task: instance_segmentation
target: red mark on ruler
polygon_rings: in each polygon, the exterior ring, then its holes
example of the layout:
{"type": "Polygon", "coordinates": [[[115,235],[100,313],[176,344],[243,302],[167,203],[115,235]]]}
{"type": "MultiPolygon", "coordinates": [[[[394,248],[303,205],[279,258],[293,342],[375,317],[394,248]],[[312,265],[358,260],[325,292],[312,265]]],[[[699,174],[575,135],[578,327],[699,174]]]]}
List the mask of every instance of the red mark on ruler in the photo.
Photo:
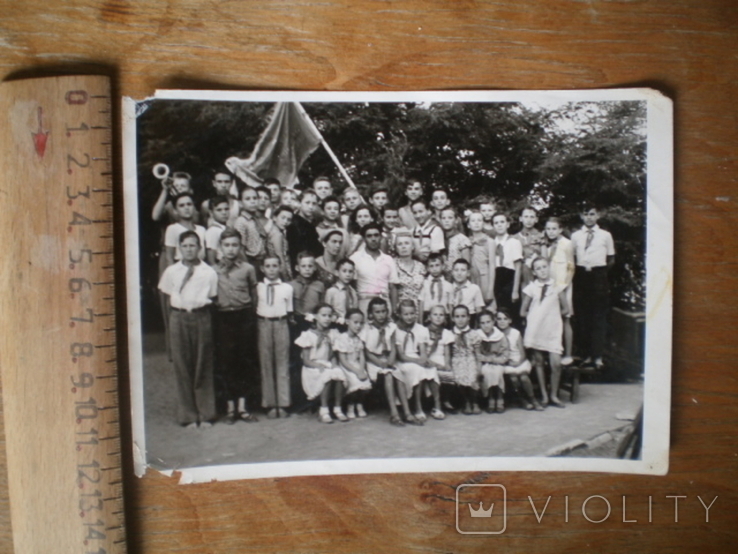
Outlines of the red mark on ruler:
{"type": "Polygon", "coordinates": [[[35,149],[39,157],[43,158],[45,151],[49,134],[49,131],[45,131],[43,128],[43,110],[40,106],[38,109],[38,130],[36,133],[32,133],[35,149]]]}

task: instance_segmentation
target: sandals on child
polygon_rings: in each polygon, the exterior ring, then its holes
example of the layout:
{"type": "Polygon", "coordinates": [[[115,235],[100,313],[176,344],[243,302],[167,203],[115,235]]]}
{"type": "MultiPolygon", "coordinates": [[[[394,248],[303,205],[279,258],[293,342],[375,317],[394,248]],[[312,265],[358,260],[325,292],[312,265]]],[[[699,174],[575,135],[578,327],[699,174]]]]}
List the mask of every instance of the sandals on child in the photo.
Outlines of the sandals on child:
{"type": "Polygon", "coordinates": [[[416,419],[422,422],[424,422],[427,420],[427,416],[426,415],[423,411],[419,411],[414,414],[416,419]]]}
{"type": "Polygon", "coordinates": [[[258,417],[253,414],[251,414],[247,412],[240,412],[238,415],[238,419],[245,422],[251,423],[258,422],[258,417]]]}
{"type": "Polygon", "coordinates": [[[405,420],[409,424],[413,425],[422,426],[424,425],[423,421],[419,420],[417,417],[412,414],[408,414],[405,420]]]}
{"type": "Polygon", "coordinates": [[[431,417],[432,417],[437,420],[441,420],[445,419],[446,416],[444,412],[439,409],[435,408],[433,408],[430,413],[431,417]]]}
{"type": "Polygon", "coordinates": [[[503,400],[498,400],[495,409],[496,413],[500,413],[500,414],[505,412],[505,405],[503,400]]]}
{"type": "Polygon", "coordinates": [[[321,423],[332,424],[333,420],[329,412],[319,413],[318,419],[321,423]]]}

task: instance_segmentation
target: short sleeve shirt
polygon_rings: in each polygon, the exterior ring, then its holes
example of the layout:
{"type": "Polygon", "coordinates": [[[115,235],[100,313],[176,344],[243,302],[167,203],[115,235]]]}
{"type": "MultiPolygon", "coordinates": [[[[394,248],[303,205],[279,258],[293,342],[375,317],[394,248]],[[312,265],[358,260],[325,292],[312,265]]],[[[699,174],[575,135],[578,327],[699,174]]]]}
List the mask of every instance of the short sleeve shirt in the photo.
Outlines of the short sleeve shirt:
{"type": "Polygon", "coordinates": [[[169,296],[171,307],[183,310],[192,310],[204,307],[212,303],[212,298],[218,294],[218,277],[215,270],[203,262],[197,263],[192,274],[187,280],[187,275],[190,268],[180,261],[168,267],[163,273],[158,286],[161,291],[169,296]]]}
{"type": "Polygon", "coordinates": [[[380,252],[376,259],[363,249],[360,249],[349,258],[355,263],[356,269],[357,292],[362,296],[375,296],[388,297],[389,293],[389,285],[399,283],[397,267],[394,259],[386,254],[380,252]]]}
{"type": "Polygon", "coordinates": [[[283,317],[293,311],[293,290],[290,285],[279,280],[271,282],[265,279],[257,284],[257,315],[266,318],[272,318],[283,317]],[[272,287],[272,294],[269,293],[269,287],[272,287]]]}
{"type": "Polygon", "coordinates": [[[506,234],[504,237],[495,237],[495,248],[497,252],[497,245],[502,245],[502,257],[498,252],[496,255],[496,267],[503,267],[514,270],[515,268],[515,262],[523,259],[523,252],[522,243],[516,238],[506,234]]]}
{"type": "Polygon", "coordinates": [[[406,356],[415,357],[419,356],[419,348],[421,344],[428,344],[430,340],[428,329],[417,323],[408,331],[404,330],[398,327],[395,333],[395,342],[399,351],[403,352],[406,356]]]}
{"type": "Polygon", "coordinates": [[[365,325],[360,334],[360,336],[366,347],[367,351],[379,356],[386,352],[390,351],[392,341],[394,341],[394,335],[397,329],[396,323],[388,322],[383,328],[379,328],[371,324],[365,325]],[[384,340],[382,340],[382,329],[384,329],[384,340]]]}
{"type": "Polygon", "coordinates": [[[602,267],[607,265],[607,256],[615,256],[614,242],[612,236],[609,232],[602,229],[596,224],[590,230],[585,226],[573,233],[571,238],[574,248],[576,265],[583,266],[591,268],[596,267],[602,267]],[[592,238],[588,247],[587,245],[588,237],[591,231],[592,238]]]}

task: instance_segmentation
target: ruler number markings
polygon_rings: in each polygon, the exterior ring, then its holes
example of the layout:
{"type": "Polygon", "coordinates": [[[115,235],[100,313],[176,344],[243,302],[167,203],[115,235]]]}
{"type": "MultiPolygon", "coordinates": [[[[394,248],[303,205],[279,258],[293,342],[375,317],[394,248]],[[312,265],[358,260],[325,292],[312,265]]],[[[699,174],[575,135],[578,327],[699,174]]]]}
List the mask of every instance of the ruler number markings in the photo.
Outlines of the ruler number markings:
{"type": "MultiPolygon", "coordinates": [[[[76,481],[79,489],[78,505],[83,527],[83,545],[99,549],[89,551],[85,547],[86,554],[103,554],[108,552],[102,545],[108,546],[108,532],[114,530],[123,536],[122,512],[114,507],[106,508],[109,503],[122,500],[121,479],[114,481],[105,475],[120,474],[120,455],[111,451],[119,441],[118,428],[99,416],[103,410],[117,409],[117,386],[110,387],[109,381],[100,391],[94,370],[82,370],[70,376],[72,393],[78,398],[74,403],[75,431],[75,446],[78,456],[76,481]],[[106,396],[105,405],[99,405],[93,391],[106,396]],[[109,432],[101,440],[98,428],[106,427],[109,432]],[[100,466],[103,459],[107,460],[104,468],[100,466]]],[[[77,120],[65,124],[66,134],[70,148],[66,155],[67,175],[74,179],[75,175],[96,181],[92,186],[70,183],[65,189],[68,206],[74,206],[68,218],[67,233],[79,231],[70,237],[83,239],[90,225],[112,225],[112,206],[107,197],[101,199],[105,204],[96,203],[91,194],[95,192],[112,192],[112,171],[85,173],[92,168],[92,162],[109,161],[111,141],[109,115],[102,122],[77,120]],[[91,140],[98,131],[103,131],[102,135],[95,135],[105,152],[102,156],[73,150],[74,139],[91,140]],[[103,211],[103,217],[92,215],[95,209],[103,211]]],[[[113,309],[95,306],[95,285],[113,285],[112,277],[99,279],[100,271],[112,275],[112,235],[97,234],[96,240],[106,242],[105,247],[94,250],[86,244],[68,249],[69,269],[79,271],[80,275],[69,278],[68,288],[72,302],[68,325],[83,335],[70,340],[68,353],[73,364],[95,367],[97,357],[96,350],[110,348],[115,344],[94,344],[107,331],[116,329],[109,319],[104,322],[106,329],[97,334],[96,326],[105,318],[113,317],[113,309]]],[[[108,95],[92,95],[85,90],[69,90],[64,97],[67,105],[80,107],[83,115],[110,114],[108,95]],[[92,109],[91,103],[100,100],[107,101],[105,110],[92,109]]],[[[125,539],[110,537],[113,545],[122,544],[125,539]]],[[[109,303],[112,296],[96,300],[109,303]]],[[[104,360],[106,366],[116,360],[104,360]]]]}

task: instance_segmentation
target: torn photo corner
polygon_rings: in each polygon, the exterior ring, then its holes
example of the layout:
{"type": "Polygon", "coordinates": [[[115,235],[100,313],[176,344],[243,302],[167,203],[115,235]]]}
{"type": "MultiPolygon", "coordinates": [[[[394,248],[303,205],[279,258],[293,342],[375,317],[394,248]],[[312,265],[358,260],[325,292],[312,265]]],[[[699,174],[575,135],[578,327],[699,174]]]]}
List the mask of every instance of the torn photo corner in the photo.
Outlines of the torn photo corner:
{"type": "Polygon", "coordinates": [[[465,471],[585,471],[664,475],[669,469],[673,253],[673,149],[672,102],[656,90],[636,89],[549,91],[339,92],[242,92],[164,90],[145,100],[123,99],[125,233],[134,462],[139,477],[150,467],[169,475],[180,471],[182,483],[305,475],[465,471]]]}

